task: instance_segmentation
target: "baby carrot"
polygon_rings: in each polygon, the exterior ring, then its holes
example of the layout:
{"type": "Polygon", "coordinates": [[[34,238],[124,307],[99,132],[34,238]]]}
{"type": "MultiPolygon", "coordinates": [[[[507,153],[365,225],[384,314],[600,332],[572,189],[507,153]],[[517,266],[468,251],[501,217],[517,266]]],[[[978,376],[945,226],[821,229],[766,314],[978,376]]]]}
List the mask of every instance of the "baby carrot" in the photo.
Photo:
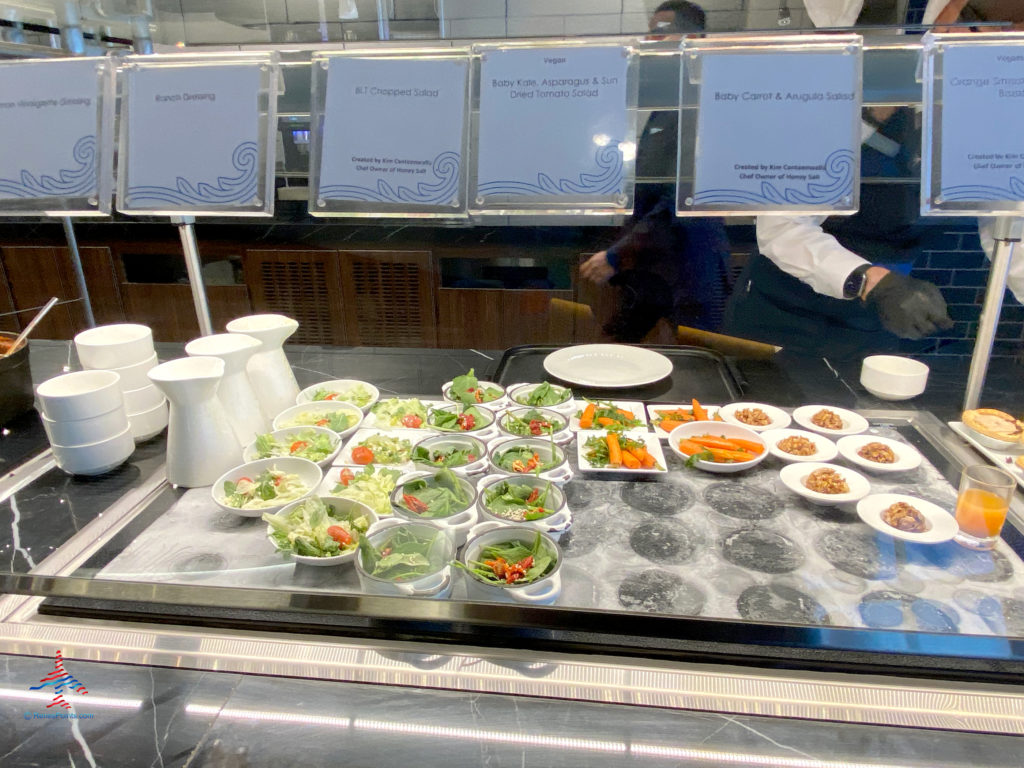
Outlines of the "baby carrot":
{"type": "Polygon", "coordinates": [[[696,398],[692,398],[692,403],[693,415],[697,421],[703,421],[708,420],[707,412],[696,398]]]}
{"type": "Polygon", "coordinates": [[[682,439],[677,444],[678,449],[683,453],[689,456],[702,452],[705,450],[704,446],[700,445],[692,440],[682,439]]]}
{"type": "Polygon", "coordinates": [[[724,420],[720,414],[720,413],[716,412],[714,417],[712,420],[719,422],[724,422],[724,420]]]}
{"type": "Polygon", "coordinates": [[[709,448],[715,462],[747,462],[757,457],[746,451],[727,450],[716,448],[709,448]]]}
{"type": "Polygon", "coordinates": [[[690,438],[692,441],[708,448],[716,448],[726,450],[737,450],[738,446],[733,443],[728,439],[708,434],[708,435],[695,436],[690,438]]]}
{"type": "Polygon", "coordinates": [[[632,454],[640,463],[644,468],[652,468],[656,463],[654,458],[647,450],[645,446],[636,446],[638,447],[628,449],[628,453],[632,454]]]}
{"type": "Polygon", "coordinates": [[[623,449],[622,454],[622,462],[624,466],[630,469],[639,469],[643,463],[638,458],[629,451],[623,449]]]}
{"type": "Polygon", "coordinates": [[[670,432],[677,427],[687,422],[667,419],[664,419],[659,422],[660,427],[667,432],[670,432]]]}
{"type": "MultiPolygon", "coordinates": [[[[609,417],[598,417],[596,420],[598,425],[607,427],[620,423],[615,420],[609,417]]],[[[581,426],[582,428],[582,421],[581,426]]]]}
{"type": "Polygon", "coordinates": [[[737,447],[743,450],[749,451],[759,456],[763,452],[764,448],[762,445],[756,442],[749,440],[737,438],[730,438],[729,440],[737,447]]]}
{"type": "Polygon", "coordinates": [[[622,465],[622,452],[617,434],[613,433],[608,433],[606,438],[609,454],[609,466],[618,467],[622,465]]]}
{"type": "Polygon", "coordinates": [[[594,416],[596,409],[596,403],[589,403],[584,410],[580,418],[580,429],[587,429],[592,428],[594,416]]]}
{"type": "Polygon", "coordinates": [[[616,411],[619,414],[626,417],[627,419],[632,420],[635,418],[633,412],[617,408],[616,411]]]}

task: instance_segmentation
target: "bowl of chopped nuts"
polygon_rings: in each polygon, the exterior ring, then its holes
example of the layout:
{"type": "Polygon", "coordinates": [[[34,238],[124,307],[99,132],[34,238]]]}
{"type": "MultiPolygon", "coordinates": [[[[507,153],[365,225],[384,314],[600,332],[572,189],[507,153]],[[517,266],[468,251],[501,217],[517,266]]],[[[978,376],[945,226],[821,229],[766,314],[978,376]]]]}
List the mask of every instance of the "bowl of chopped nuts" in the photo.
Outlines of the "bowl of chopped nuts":
{"type": "Polygon", "coordinates": [[[793,413],[793,420],[805,429],[832,437],[857,434],[867,431],[869,424],[865,418],[853,411],[829,405],[806,405],[795,409],[793,413]]]}
{"type": "Polygon", "coordinates": [[[858,516],[873,529],[892,537],[923,544],[934,544],[952,540],[959,529],[953,514],[930,502],[915,497],[899,494],[873,494],[862,499],[857,505],[858,516]]]}
{"type": "Polygon", "coordinates": [[[838,451],[836,444],[831,440],[823,436],[805,430],[788,428],[763,432],[759,434],[765,442],[771,455],[787,463],[798,462],[829,462],[836,458],[838,451]]]}
{"type": "Polygon", "coordinates": [[[730,403],[720,408],[718,413],[726,422],[738,425],[759,432],[775,429],[782,429],[788,427],[791,422],[791,418],[789,414],[781,409],[767,404],[748,402],[730,403]]]}
{"type": "Polygon", "coordinates": [[[858,501],[870,493],[870,483],[864,476],[854,470],[836,465],[823,463],[792,463],[780,470],[779,476],[784,485],[790,490],[815,504],[830,506],[858,501]]]}
{"type": "Polygon", "coordinates": [[[872,472],[887,473],[909,471],[915,469],[921,464],[922,456],[915,448],[896,440],[869,434],[842,437],[837,444],[839,454],[848,461],[872,472]]]}

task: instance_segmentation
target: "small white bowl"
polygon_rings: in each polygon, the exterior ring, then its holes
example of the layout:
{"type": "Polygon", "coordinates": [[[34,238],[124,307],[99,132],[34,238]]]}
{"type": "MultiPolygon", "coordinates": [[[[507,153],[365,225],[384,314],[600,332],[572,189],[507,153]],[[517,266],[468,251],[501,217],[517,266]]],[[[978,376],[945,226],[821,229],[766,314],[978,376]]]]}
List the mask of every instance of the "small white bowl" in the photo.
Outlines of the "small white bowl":
{"type": "Polygon", "coordinates": [[[123,391],[127,413],[139,413],[151,410],[163,402],[165,398],[162,391],[152,384],[138,389],[123,391]]]}
{"type": "MultiPolygon", "coordinates": [[[[269,433],[276,440],[280,440],[285,443],[293,443],[301,433],[310,431],[327,435],[333,440],[334,449],[328,456],[315,463],[324,468],[329,467],[342,449],[342,440],[340,436],[331,430],[320,427],[309,427],[303,426],[286,428],[269,433]]],[[[243,449],[243,461],[248,462],[260,460],[256,447],[256,440],[254,440],[243,449]]]]}
{"type": "Polygon", "coordinates": [[[718,409],[718,413],[725,421],[757,432],[761,432],[778,429],[783,429],[789,426],[791,422],[791,418],[789,414],[781,409],[764,403],[742,402],[726,404],[718,409]],[[770,425],[760,426],[748,424],[738,419],[735,415],[738,410],[760,408],[771,420],[770,425]]]}
{"type": "Polygon", "coordinates": [[[65,374],[50,379],[37,386],[36,393],[42,413],[54,421],[78,420],[94,417],[124,407],[124,401],[120,386],[118,373],[102,370],[92,370],[65,374]]]}
{"type": "Polygon", "coordinates": [[[868,421],[863,417],[852,411],[834,406],[824,405],[806,405],[794,410],[793,419],[804,428],[823,435],[837,437],[841,436],[859,434],[866,431],[869,427],[868,421]],[[830,410],[840,417],[843,425],[843,429],[827,429],[814,424],[812,418],[823,409],[830,410]]]}
{"type": "Polygon", "coordinates": [[[449,533],[457,549],[465,543],[470,529],[478,523],[477,492],[473,484],[463,477],[456,477],[457,481],[468,499],[467,504],[461,509],[446,517],[422,517],[401,504],[408,484],[417,480],[429,480],[435,477],[437,471],[414,472],[402,478],[391,495],[391,504],[394,516],[399,519],[414,522],[428,522],[438,526],[449,533]]]}
{"type": "Polygon", "coordinates": [[[542,406],[529,406],[526,401],[530,394],[542,384],[540,383],[527,383],[510,386],[507,391],[507,396],[514,407],[545,408],[570,416],[576,411],[571,388],[553,384],[552,385],[564,391],[564,396],[561,401],[552,405],[542,406]]]}
{"type": "Polygon", "coordinates": [[[470,598],[488,601],[498,600],[537,605],[548,605],[554,602],[561,592],[561,576],[562,552],[553,538],[532,528],[505,525],[490,522],[475,526],[459,560],[466,568],[461,568],[470,598]],[[489,546],[509,542],[519,542],[528,547],[532,546],[539,534],[542,541],[542,546],[553,557],[554,565],[551,571],[536,581],[526,584],[509,584],[488,582],[469,570],[471,561],[479,562],[482,550],[489,546]]]}
{"type": "Polygon", "coordinates": [[[485,476],[477,482],[477,507],[482,523],[491,522],[507,526],[520,526],[543,532],[547,534],[557,541],[572,525],[573,517],[564,492],[560,486],[551,482],[547,502],[553,513],[541,519],[517,521],[496,514],[487,506],[487,494],[503,483],[519,486],[526,486],[532,489],[544,490],[548,488],[548,481],[530,476],[513,476],[492,474],[485,476]]]}
{"type": "Polygon", "coordinates": [[[91,369],[109,369],[130,366],[146,361],[154,354],[152,330],[148,326],[137,324],[112,324],[89,329],[76,335],[74,341],[79,360],[83,367],[91,369]]]}
{"type": "MultiPolygon", "coordinates": [[[[523,435],[512,432],[505,426],[509,416],[520,418],[531,412],[536,412],[546,417],[552,424],[563,424],[562,428],[553,432],[550,436],[557,444],[563,445],[572,441],[574,434],[570,428],[571,416],[553,409],[528,406],[518,406],[509,409],[498,415],[496,422],[499,432],[510,437],[525,437],[531,435],[523,435]]],[[[542,434],[538,437],[548,437],[542,434]]]]}
{"type": "Polygon", "coordinates": [[[790,490],[816,504],[830,506],[858,501],[870,493],[870,482],[858,472],[838,465],[823,463],[792,463],[781,469],[779,475],[781,480],[790,490]],[[823,468],[833,469],[845,479],[850,489],[847,494],[824,494],[813,491],[804,485],[804,480],[814,471],[823,468]]]}
{"type": "Polygon", "coordinates": [[[976,430],[965,422],[961,422],[963,428],[972,439],[981,446],[989,449],[1009,453],[1016,454],[1024,452],[1024,442],[1020,441],[1006,440],[993,437],[982,433],[976,430]]]}
{"type": "Polygon", "coordinates": [[[829,462],[838,456],[838,449],[835,443],[826,437],[815,433],[799,429],[778,429],[760,433],[761,437],[766,443],[769,452],[774,456],[788,463],[795,462],[829,462]],[[803,437],[812,441],[817,449],[816,453],[806,456],[791,454],[778,448],[778,443],[786,438],[795,436],[803,437]]]}
{"type": "Polygon", "coordinates": [[[763,450],[756,458],[746,462],[730,463],[719,463],[701,460],[694,462],[697,468],[709,472],[726,474],[739,472],[754,467],[763,461],[770,454],[762,435],[748,427],[726,422],[701,421],[683,424],[670,431],[668,438],[668,443],[672,451],[685,461],[691,456],[681,451],[678,446],[680,440],[707,434],[729,438],[738,438],[762,444],[763,450]]]}
{"type": "Polygon", "coordinates": [[[860,382],[869,393],[883,400],[898,401],[910,399],[924,392],[929,374],[929,367],[922,362],[905,357],[892,355],[875,355],[866,357],[863,361],[860,377],[860,382]]]}
{"type": "MultiPolygon", "coordinates": [[[[473,405],[490,409],[500,409],[506,407],[509,403],[505,388],[497,383],[483,380],[478,380],[478,386],[483,387],[496,389],[501,392],[501,396],[494,400],[483,403],[473,403],[473,405]]],[[[443,399],[449,403],[459,403],[462,402],[452,397],[450,392],[453,382],[449,381],[444,384],[442,388],[443,399]]]]}
{"type": "Polygon", "coordinates": [[[356,405],[344,398],[344,396],[330,400],[316,401],[313,398],[314,393],[322,388],[342,393],[346,393],[358,386],[362,386],[372,397],[366,405],[358,406],[365,414],[380,399],[380,392],[375,386],[365,381],[353,379],[340,379],[321,382],[304,389],[296,396],[296,405],[314,402],[347,402],[352,405],[356,405]]]}
{"type": "Polygon", "coordinates": [[[148,371],[155,367],[159,362],[155,351],[150,357],[143,361],[130,366],[107,369],[118,373],[121,379],[120,385],[123,392],[139,389],[151,385],[151,382],[147,375],[148,371]]]}
{"type": "Polygon", "coordinates": [[[108,440],[120,434],[129,428],[129,419],[124,407],[86,419],[59,421],[52,420],[44,414],[41,415],[43,425],[50,442],[64,446],[79,446],[108,440]]]}
{"type": "Polygon", "coordinates": [[[274,418],[272,426],[275,431],[295,426],[317,426],[316,424],[310,425],[299,425],[292,422],[303,413],[321,413],[325,414],[332,411],[342,411],[355,419],[352,425],[337,434],[343,438],[355,432],[359,427],[364,417],[363,411],[359,408],[348,403],[332,401],[324,401],[313,403],[305,403],[287,408],[274,418]]]}
{"type": "Polygon", "coordinates": [[[413,448],[413,462],[420,471],[428,470],[436,473],[442,468],[434,464],[415,460],[417,449],[422,448],[429,452],[433,449],[443,449],[451,447],[464,448],[471,450],[476,457],[473,461],[461,466],[449,467],[454,474],[464,477],[482,472],[487,467],[487,446],[478,436],[467,433],[454,433],[450,434],[436,434],[419,441],[413,448]]]}
{"type": "Polygon", "coordinates": [[[427,555],[431,570],[418,578],[402,581],[392,580],[373,575],[366,569],[362,555],[355,557],[356,570],[363,592],[374,595],[392,595],[443,599],[450,594],[452,586],[451,564],[456,549],[450,533],[439,527],[427,522],[410,522],[389,518],[376,522],[367,534],[367,540],[371,547],[382,547],[401,528],[413,535],[432,542],[427,555]]]}
{"type": "Polygon", "coordinates": [[[58,467],[69,474],[93,476],[105,473],[123,464],[134,452],[135,444],[129,428],[109,439],[89,444],[74,446],[51,445],[53,456],[58,467]]]}
{"type": "Polygon", "coordinates": [[[483,440],[490,440],[498,434],[498,429],[495,423],[497,417],[495,411],[477,406],[464,406],[460,404],[450,404],[428,408],[428,416],[421,428],[433,430],[446,434],[463,434],[472,435],[483,440]],[[435,412],[444,412],[458,415],[469,408],[474,408],[479,416],[474,419],[474,425],[471,430],[451,429],[445,429],[431,423],[431,415],[435,412]]]}
{"type": "Polygon", "coordinates": [[[888,473],[909,471],[917,468],[922,463],[922,455],[914,448],[899,441],[873,435],[864,434],[843,437],[838,442],[838,451],[843,458],[872,472],[883,473],[888,473]],[[857,453],[866,445],[874,442],[884,444],[892,450],[896,457],[896,461],[888,464],[871,461],[862,457],[857,453]]]}
{"type": "Polygon", "coordinates": [[[169,420],[169,412],[166,399],[156,406],[148,411],[132,414],[127,414],[133,436],[138,443],[153,438],[166,428],[169,420]]]}
{"type": "Polygon", "coordinates": [[[211,488],[211,495],[219,507],[227,512],[246,517],[259,517],[268,512],[273,513],[296,501],[306,498],[314,493],[322,480],[322,471],[318,465],[305,459],[290,457],[274,457],[245,463],[228,471],[217,480],[211,488]],[[264,471],[269,469],[273,469],[298,476],[306,492],[297,499],[289,499],[280,503],[257,509],[242,509],[225,504],[224,484],[229,481],[234,482],[244,477],[255,478],[264,471]]]}
{"type": "MultiPolygon", "coordinates": [[[[378,516],[366,505],[351,499],[329,496],[319,496],[320,500],[326,505],[333,508],[351,522],[352,518],[362,516],[367,518],[368,528],[378,521],[378,516]]],[[[351,550],[339,555],[323,557],[300,555],[294,552],[287,552],[277,551],[294,561],[301,564],[321,567],[342,565],[346,563],[353,562],[358,552],[358,545],[351,550]]],[[[307,502],[317,496],[308,496],[289,504],[279,510],[275,516],[285,516],[300,505],[307,502]]],[[[272,529],[268,523],[267,537],[273,546],[277,547],[270,535],[272,529]]]]}
{"type": "Polygon", "coordinates": [[[959,528],[954,516],[937,505],[922,499],[899,494],[872,494],[859,501],[857,505],[858,516],[867,524],[877,531],[895,538],[922,544],[933,544],[945,542],[954,538],[959,528]],[[928,530],[918,533],[899,530],[883,521],[881,516],[884,511],[896,502],[905,502],[918,510],[931,526],[928,530]]]}
{"type": "Polygon", "coordinates": [[[568,482],[574,475],[569,462],[567,453],[565,449],[543,438],[525,438],[501,439],[491,443],[488,452],[488,459],[491,470],[497,474],[516,476],[525,475],[536,477],[558,483],[568,482]],[[532,449],[541,457],[541,461],[548,457],[555,461],[554,465],[543,471],[538,475],[532,472],[518,472],[505,469],[498,464],[499,456],[508,450],[516,447],[524,447],[532,449]]]}

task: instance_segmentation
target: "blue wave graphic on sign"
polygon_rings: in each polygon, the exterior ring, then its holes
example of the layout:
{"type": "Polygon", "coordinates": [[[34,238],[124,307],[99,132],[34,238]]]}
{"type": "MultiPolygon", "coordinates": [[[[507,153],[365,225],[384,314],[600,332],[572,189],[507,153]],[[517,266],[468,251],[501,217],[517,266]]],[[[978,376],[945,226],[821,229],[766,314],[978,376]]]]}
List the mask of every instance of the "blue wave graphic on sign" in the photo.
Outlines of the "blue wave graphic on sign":
{"type": "Polygon", "coordinates": [[[694,195],[694,204],[721,204],[734,203],[738,204],[775,205],[795,204],[812,205],[824,205],[835,204],[852,195],[854,180],[854,153],[848,150],[837,150],[827,157],[824,164],[824,173],[831,181],[827,183],[807,183],[804,188],[794,187],[786,187],[780,190],[774,183],[762,182],[760,194],[744,190],[724,189],[704,190],[694,195]]]}
{"type": "Polygon", "coordinates": [[[941,193],[944,202],[1001,201],[1011,200],[1016,201],[1024,200],[1024,181],[1016,177],[1010,177],[1009,182],[1009,187],[1000,187],[985,185],[959,185],[942,188],[941,193]]]}
{"type": "Polygon", "coordinates": [[[257,192],[259,151],[256,142],[243,142],[232,151],[231,166],[240,173],[235,176],[218,176],[215,183],[201,182],[194,183],[182,177],[176,177],[174,188],[158,186],[134,186],[128,188],[129,204],[133,207],[140,207],[144,204],[155,206],[162,204],[185,205],[251,203],[257,192]]]}
{"type": "Polygon", "coordinates": [[[618,147],[619,141],[613,141],[603,147],[599,147],[595,155],[595,162],[599,170],[595,173],[581,173],[577,180],[563,179],[556,181],[544,173],[538,173],[536,183],[513,180],[488,181],[480,184],[478,188],[478,195],[520,195],[525,196],[548,195],[578,195],[582,194],[597,195],[617,194],[621,192],[623,181],[623,167],[622,154],[618,147]]]}
{"type": "Polygon", "coordinates": [[[96,135],[87,135],[77,140],[72,149],[72,155],[77,167],[69,169],[62,169],[54,176],[43,174],[37,177],[27,170],[21,170],[17,179],[0,179],[0,197],[14,198],[65,197],[84,197],[94,192],[96,184],[96,135]]]}
{"type": "Polygon", "coordinates": [[[431,173],[437,182],[431,183],[422,182],[415,184],[415,189],[401,185],[393,186],[382,179],[378,180],[376,189],[354,185],[332,185],[320,187],[319,197],[323,199],[402,203],[435,204],[447,204],[456,200],[461,162],[461,156],[455,152],[444,152],[436,157],[431,164],[431,173]]]}

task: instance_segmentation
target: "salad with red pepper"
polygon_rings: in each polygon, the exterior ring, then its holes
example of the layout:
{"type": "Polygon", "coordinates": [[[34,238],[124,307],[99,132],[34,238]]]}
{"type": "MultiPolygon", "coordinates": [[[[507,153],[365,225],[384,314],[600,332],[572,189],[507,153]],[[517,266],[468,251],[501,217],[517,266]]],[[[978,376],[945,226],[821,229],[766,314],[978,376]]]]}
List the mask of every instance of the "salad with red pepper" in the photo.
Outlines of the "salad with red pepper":
{"type": "Polygon", "coordinates": [[[468,571],[485,583],[504,586],[531,584],[549,574],[557,565],[557,554],[547,546],[539,532],[530,546],[516,538],[482,547],[477,560],[468,560],[466,564],[456,560],[455,565],[468,571]]]}
{"type": "Polygon", "coordinates": [[[448,391],[448,399],[468,405],[491,402],[500,399],[505,393],[497,387],[482,385],[475,375],[474,369],[471,368],[468,373],[454,378],[451,386],[448,391]]]}
{"type": "Polygon", "coordinates": [[[369,529],[370,521],[367,515],[342,510],[337,506],[314,496],[284,513],[264,514],[263,519],[269,526],[268,535],[280,552],[312,557],[329,557],[341,555],[356,550],[360,537],[369,529]]]}
{"type": "Polygon", "coordinates": [[[494,417],[489,412],[470,406],[463,410],[461,406],[452,406],[447,408],[439,408],[431,410],[428,419],[428,424],[439,431],[462,432],[478,431],[487,428],[492,422],[494,417]]]}
{"type": "Polygon", "coordinates": [[[405,483],[401,488],[399,506],[418,517],[434,519],[450,517],[466,509],[473,500],[456,477],[449,469],[443,469],[432,477],[419,478],[405,483]]]}
{"type": "Polygon", "coordinates": [[[377,403],[372,407],[370,412],[375,416],[375,422],[379,427],[422,429],[427,419],[427,410],[423,403],[417,398],[405,399],[391,398],[377,403]]]}

